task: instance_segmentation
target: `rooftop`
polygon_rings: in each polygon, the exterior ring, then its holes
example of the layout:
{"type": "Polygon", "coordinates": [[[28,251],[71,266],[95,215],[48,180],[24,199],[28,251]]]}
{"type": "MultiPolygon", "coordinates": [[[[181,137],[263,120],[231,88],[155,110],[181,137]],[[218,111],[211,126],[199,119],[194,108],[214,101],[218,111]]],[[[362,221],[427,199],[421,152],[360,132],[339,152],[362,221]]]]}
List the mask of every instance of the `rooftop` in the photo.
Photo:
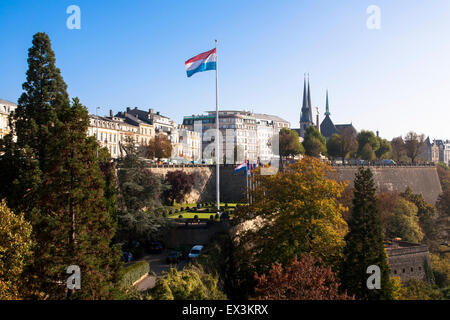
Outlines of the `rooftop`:
{"type": "Polygon", "coordinates": [[[11,105],[13,106],[17,106],[17,104],[13,102],[3,99],[0,99],[0,104],[11,105]]]}

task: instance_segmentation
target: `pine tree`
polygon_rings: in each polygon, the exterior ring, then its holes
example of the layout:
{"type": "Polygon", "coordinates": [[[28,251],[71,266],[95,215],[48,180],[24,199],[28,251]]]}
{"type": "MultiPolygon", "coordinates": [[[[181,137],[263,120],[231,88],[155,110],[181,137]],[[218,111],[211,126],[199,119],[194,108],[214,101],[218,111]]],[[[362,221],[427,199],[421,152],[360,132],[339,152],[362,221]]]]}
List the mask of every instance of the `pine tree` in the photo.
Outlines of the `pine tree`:
{"type": "Polygon", "coordinates": [[[350,220],[348,224],[350,231],[345,237],[346,245],[344,249],[344,261],[341,266],[340,275],[342,285],[342,289],[346,289],[349,295],[355,295],[357,299],[366,300],[380,300],[393,299],[392,287],[389,275],[390,273],[385,250],[383,237],[376,199],[376,189],[374,185],[372,172],[369,168],[365,169],[361,167],[356,174],[353,206],[350,220]],[[366,273],[367,269],[370,265],[375,265],[379,267],[381,272],[381,289],[367,289],[367,280],[370,275],[366,273]]]}
{"type": "Polygon", "coordinates": [[[20,98],[17,109],[10,117],[13,132],[1,142],[0,151],[5,152],[0,159],[0,169],[6,182],[0,190],[0,196],[6,197],[9,206],[16,211],[22,211],[33,226],[33,238],[36,243],[34,250],[34,258],[27,271],[29,286],[33,292],[42,292],[49,298],[56,299],[63,298],[66,290],[67,266],[78,265],[81,270],[81,289],[72,293],[71,298],[93,299],[112,298],[115,293],[114,284],[118,280],[120,264],[120,250],[109,245],[114,233],[114,224],[105,196],[105,181],[102,176],[96,154],[97,144],[94,138],[86,135],[89,123],[89,116],[87,110],[76,97],[70,102],[66,85],[55,63],[55,58],[48,35],[44,33],[37,33],[33,38],[33,45],[29,50],[27,80],[23,85],[24,92],[20,98]],[[16,142],[12,137],[13,133],[17,136],[16,142]]]}

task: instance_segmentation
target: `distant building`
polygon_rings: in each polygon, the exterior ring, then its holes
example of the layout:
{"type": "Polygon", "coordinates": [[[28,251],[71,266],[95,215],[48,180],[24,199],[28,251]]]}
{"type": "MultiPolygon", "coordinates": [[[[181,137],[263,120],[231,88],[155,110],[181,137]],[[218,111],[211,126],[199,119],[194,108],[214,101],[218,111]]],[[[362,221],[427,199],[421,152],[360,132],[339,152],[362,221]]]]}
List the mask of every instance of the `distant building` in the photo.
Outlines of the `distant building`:
{"type": "Polygon", "coordinates": [[[178,136],[179,141],[174,148],[173,157],[176,158],[183,158],[187,160],[196,161],[201,161],[201,147],[202,143],[201,138],[201,133],[189,130],[182,125],[178,125],[178,136]]]}
{"type": "Polygon", "coordinates": [[[431,162],[438,162],[439,160],[439,148],[435,141],[431,142],[429,137],[428,136],[423,147],[421,155],[419,157],[421,160],[431,162]]]}
{"type": "Polygon", "coordinates": [[[277,135],[282,128],[290,129],[290,123],[280,117],[271,115],[254,113],[253,115],[256,120],[256,126],[257,148],[257,156],[260,161],[268,162],[270,160],[278,157],[278,155],[275,155],[273,151],[272,138],[277,135]]]}
{"type": "Polygon", "coordinates": [[[450,164],[450,141],[448,140],[436,140],[433,142],[437,144],[439,155],[439,162],[444,162],[442,163],[450,164]]]}
{"type": "Polygon", "coordinates": [[[328,91],[327,89],[326,98],[326,108],[325,117],[321,124],[320,125],[320,131],[327,141],[332,135],[336,133],[341,135],[343,131],[347,129],[350,129],[356,137],[356,135],[357,131],[352,124],[353,123],[347,124],[337,124],[335,125],[331,119],[330,114],[331,116],[329,105],[328,91]]]}
{"type": "Polygon", "coordinates": [[[312,113],[311,97],[310,93],[310,89],[309,78],[308,81],[308,85],[306,82],[306,77],[304,80],[303,99],[303,101],[300,116],[300,128],[296,129],[298,128],[292,129],[298,133],[299,137],[303,138],[308,127],[314,125],[312,113]]]}
{"type": "MultiPolygon", "coordinates": [[[[261,114],[255,114],[249,111],[229,110],[221,110],[219,113],[219,128],[222,138],[221,154],[222,154],[220,161],[223,162],[223,151],[229,157],[224,160],[228,163],[234,163],[236,158],[238,161],[249,160],[253,161],[262,160],[269,160],[274,156],[270,146],[269,137],[284,127],[289,128],[290,126],[289,122],[276,116],[261,114]]],[[[182,125],[190,130],[202,133],[202,155],[206,160],[211,159],[212,162],[216,159],[214,153],[215,147],[214,140],[216,125],[216,111],[210,111],[203,115],[199,115],[185,116],[182,125]]]]}
{"type": "Polygon", "coordinates": [[[0,139],[2,138],[10,132],[9,121],[8,119],[10,114],[17,108],[17,104],[14,103],[7,100],[1,99],[0,100],[0,139]]]}
{"type": "Polygon", "coordinates": [[[391,277],[400,277],[402,283],[411,279],[426,280],[426,274],[425,265],[431,266],[428,246],[419,244],[411,243],[399,240],[387,240],[385,243],[386,250],[390,267],[391,277]]]}

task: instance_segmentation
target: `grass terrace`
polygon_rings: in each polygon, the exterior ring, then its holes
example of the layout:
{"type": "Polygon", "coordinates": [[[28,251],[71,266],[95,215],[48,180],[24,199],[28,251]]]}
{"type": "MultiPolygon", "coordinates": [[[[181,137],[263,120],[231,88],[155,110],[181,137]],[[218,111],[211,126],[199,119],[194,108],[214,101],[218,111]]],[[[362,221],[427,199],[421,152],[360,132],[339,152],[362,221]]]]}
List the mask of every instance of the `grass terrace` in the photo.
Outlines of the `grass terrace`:
{"type": "MultiPolygon", "coordinates": [[[[168,207],[168,217],[174,219],[188,219],[211,220],[219,220],[219,218],[216,214],[216,202],[209,202],[207,203],[175,204],[174,206],[168,207]]],[[[239,205],[243,205],[245,204],[233,203],[220,203],[221,212],[227,212],[231,219],[238,204],[239,205]]]]}

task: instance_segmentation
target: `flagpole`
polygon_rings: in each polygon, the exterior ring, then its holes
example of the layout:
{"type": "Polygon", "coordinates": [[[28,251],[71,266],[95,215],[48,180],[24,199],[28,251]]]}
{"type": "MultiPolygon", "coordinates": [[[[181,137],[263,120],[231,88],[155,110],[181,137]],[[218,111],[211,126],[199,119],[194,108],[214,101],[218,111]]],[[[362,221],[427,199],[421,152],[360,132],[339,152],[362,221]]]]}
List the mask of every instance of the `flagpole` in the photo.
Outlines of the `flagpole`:
{"type": "Polygon", "coordinates": [[[218,214],[220,211],[220,178],[219,149],[219,122],[218,101],[218,63],[217,44],[217,40],[215,40],[216,56],[216,188],[217,210],[218,214]]]}

